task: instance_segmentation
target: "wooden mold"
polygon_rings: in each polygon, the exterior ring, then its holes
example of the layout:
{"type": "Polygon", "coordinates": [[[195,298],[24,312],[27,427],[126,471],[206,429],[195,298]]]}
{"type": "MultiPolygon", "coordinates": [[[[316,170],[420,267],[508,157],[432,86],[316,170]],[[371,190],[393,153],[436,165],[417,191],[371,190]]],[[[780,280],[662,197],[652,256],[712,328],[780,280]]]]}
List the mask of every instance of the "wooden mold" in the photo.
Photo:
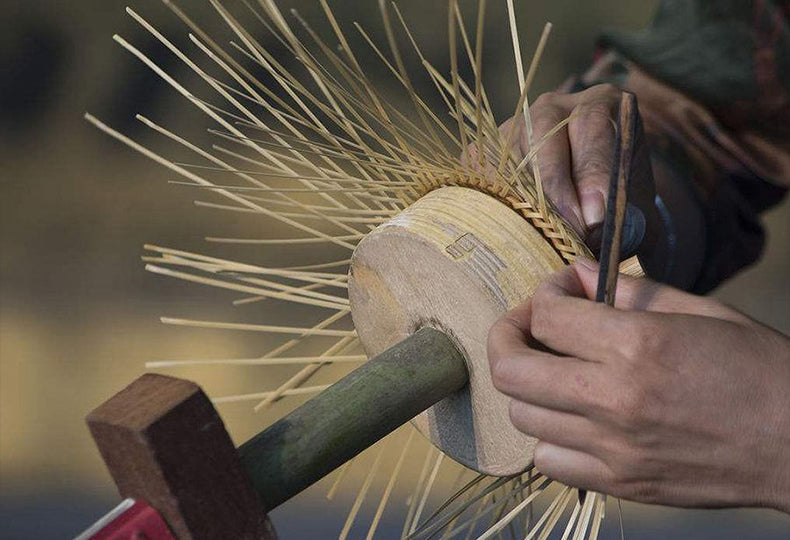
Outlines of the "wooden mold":
{"type": "Polygon", "coordinates": [[[546,239],[520,215],[491,196],[476,190],[462,187],[444,187],[429,193],[393,219],[379,227],[362,240],[353,255],[349,281],[349,295],[355,327],[367,353],[375,356],[423,327],[433,327],[447,334],[464,355],[469,373],[469,385],[462,391],[443,400],[413,420],[414,425],[447,455],[466,466],[486,474],[500,476],[518,473],[531,464],[536,440],[516,430],[508,416],[508,398],[498,393],[492,385],[486,352],[487,332],[498,317],[530,296],[540,282],[565,263],[546,239]]]}

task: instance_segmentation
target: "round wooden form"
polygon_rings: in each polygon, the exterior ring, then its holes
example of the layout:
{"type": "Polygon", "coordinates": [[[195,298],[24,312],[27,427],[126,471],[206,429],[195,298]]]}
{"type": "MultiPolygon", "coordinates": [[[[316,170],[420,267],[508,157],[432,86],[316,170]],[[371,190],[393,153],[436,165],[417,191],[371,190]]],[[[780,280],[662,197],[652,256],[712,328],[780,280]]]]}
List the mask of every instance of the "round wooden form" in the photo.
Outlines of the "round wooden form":
{"type": "Polygon", "coordinates": [[[509,399],[495,390],[491,381],[486,348],[488,330],[497,318],[532,294],[536,286],[550,274],[564,265],[563,260],[539,232],[513,210],[493,197],[469,188],[445,187],[429,193],[398,215],[373,231],[360,242],[352,257],[349,286],[352,317],[361,342],[369,355],[376,355],[425,326],[433,327],[448,334],[465,356],[470,382],[464,390],[440,402],[413,420],[416,427],[447,455],[466,466],[485,474],[503,476],[520,472],[531,464],[536,440],[516,430],[510,422],[508,410],[509,399]]]}

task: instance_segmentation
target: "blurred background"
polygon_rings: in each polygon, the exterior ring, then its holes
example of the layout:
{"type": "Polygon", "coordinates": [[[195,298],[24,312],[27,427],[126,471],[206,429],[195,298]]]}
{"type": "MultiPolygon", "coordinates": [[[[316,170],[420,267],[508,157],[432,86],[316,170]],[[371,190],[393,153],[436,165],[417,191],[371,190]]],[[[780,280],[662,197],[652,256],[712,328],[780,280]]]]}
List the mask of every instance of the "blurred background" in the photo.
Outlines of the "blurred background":
{"type": "MultiPolygon", "coordinates": [[[[283,237],[283,229],[266,220],[233,217],[193,206],[194,191],[167,183],[174,175],[91,128],[81,117],[86,110],[143,143],[161,147],[133,116],[139,111],[194,139],[205,137],[209,124],[166,85],[110,39],[119,32],[180,80],[195,82],[185,66],[171,56],[126,15],[123,4],[115,0],[11,0],[3,3],[0,57],[0,240],[0,539],[71,539],[117,502],[117,493],[84,425],[85,414],[143,372],[146,360],[252,355],[267,345],[262,338],[235,333],[166,327],[157,320],[162,315],[200,319],[257,321],[269,317],[258,307],[231,307],[228,295],[146,274],[139,259],[145,242],[250,260],[297,264],[298,252],[270,250],[265,254],[204,245],[204,236],[240,230],[242,236],[283,237]]],[[[597,35],[603,28],[640,28],[650,21],[656,2],[533,0],[517,2],[524,47],[531,51],[546,20],[555,25],[536,83],[536,91],[548,90],[588,65],[597,35]]],[[[688,511],[624,504],[626,538],[790,538],[790,519],[768,511],[688,511]]],[[[790,207],[786,204],[765,216],[770,239],[764,259],[714,293],[762,322],[790,333],[790,207]]],[[[310,490],[272,514],[282,539],[331,537],[340,527],[365,467],[349,475],[350,489],[330,503],[324,497],[327,487],[310,490]]],[[[485,65],[487,89],[500,122],[508,116],[518,96],[503,5],[493,3],[488,20],[485,65]]],[[[448,66],[445,0],[402,0],[398,3],[429,58],[442,68],[448,66]]],[[[194,379],[213,395],[270,389],[288,373],[244,368],[171,370],[167,373],[194,379]]],[[[264,413],[253,414],[250,403],[224,405],[219,409],[238,444],[299,403],[291,400],[264,413]]],[[[357,20],[381,43],[384,39],[376,2],[336,2],[331,2],[344,28],[357,20]]],[[[136,0],[132,6],[178,44],[188,49],[187,29],[157,0],[136,0]]],[[[183,1],[183,7],[208,29],[230,39],[210,5],[204,0],[183,1]]],[[[285,7],[295,7],[320,30],[328,30],[316,1],[280,2],[285,7]]],[[[248,17],[250,29],[276,51],[282,48],[248,17]]],[[[383,538],[396,538],[400,530],[394,517],[386,517],[383,538]]],[[[280,324],[298,322],[302,314],[298,311],[276,314],[280,324]]],[[[360,42],[360,62],[380,65],[360,42]]],[[[616,518],[607,520],[606,538],[614,538],[616,518]]],[[[370,73],[374,79],[385,74],[376,66],[370,73]]]]}

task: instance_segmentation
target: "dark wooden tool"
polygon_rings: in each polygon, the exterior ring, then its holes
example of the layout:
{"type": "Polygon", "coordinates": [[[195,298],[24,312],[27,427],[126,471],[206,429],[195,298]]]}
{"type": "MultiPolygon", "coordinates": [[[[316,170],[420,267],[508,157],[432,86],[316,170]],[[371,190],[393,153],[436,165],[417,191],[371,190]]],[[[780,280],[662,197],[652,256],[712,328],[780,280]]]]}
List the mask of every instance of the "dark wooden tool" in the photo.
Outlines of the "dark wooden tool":
{"type": "MultiPolygon", "coordinates": [[[[637,157],[644,160],[645,156],[637,155],[638,146],[641,142],[641,136],[636,95],[624,91],[619,107],[614,162],[611,175],[603,227],[599,260],[600,264],[599,277],[595,300],[613,306],[618,275],[618,269],[621,258],[621,247],[628,200],[628,194],[632,174],[637,157]]],[[[644,174],[645,166],[641,166],[640,174],[644,174]]],[[[649,162],[646,166],[649,173],[649,162]]]]}

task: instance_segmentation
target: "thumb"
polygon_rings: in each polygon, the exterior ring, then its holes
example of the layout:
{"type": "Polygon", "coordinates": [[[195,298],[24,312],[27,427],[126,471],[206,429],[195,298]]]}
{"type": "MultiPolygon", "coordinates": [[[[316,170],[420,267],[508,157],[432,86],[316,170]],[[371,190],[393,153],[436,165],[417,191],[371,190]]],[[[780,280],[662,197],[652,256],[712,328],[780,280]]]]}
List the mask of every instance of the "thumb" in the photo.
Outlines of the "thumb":
{"type": "MultiPolygon", "coordinates": [[[[677,313],[716,317],[732,320],[745,320],[743,316],[712,299],[691,294],[646,278],[636,278],[621,273],[618,278],[615,296],[615,307],[622,310],[649,311],[665,313],[677,313]]],[[[595,298],[598,281],[599,264],[589,259],[578,259],[573,265],[587,297],[591,299],[595,298]]]]}

